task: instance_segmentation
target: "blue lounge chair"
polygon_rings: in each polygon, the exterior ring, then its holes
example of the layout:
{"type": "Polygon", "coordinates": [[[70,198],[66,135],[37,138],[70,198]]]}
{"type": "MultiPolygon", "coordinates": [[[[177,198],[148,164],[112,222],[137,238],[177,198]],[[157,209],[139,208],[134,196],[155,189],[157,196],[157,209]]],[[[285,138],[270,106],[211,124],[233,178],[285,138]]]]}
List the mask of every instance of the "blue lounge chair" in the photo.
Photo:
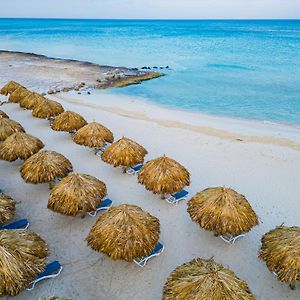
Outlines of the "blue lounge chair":
{"type": "Polygon", "coordinates": [[[141,169],[144,165],[145,164],[140,163],[142,164],[139,164],[133,167],[127,169],[126,172],[127,174],[132,175],[136,175],[141,169]]]}
{"type": "Polygon", "coordinates": [[[182,200],[186,200],[187,198],[187,194],[188,196],[189,192],[183,189],[183,190],[174,194],[173,194],[166,198],[166,201],[171,204],[175,205],[176,204],[180,201],[182,200]]]}
{"type": "Polygon", "coordinates": [[[103,200],[96,209],[97,210],[88,213],[90,216],[95,217],[97,215],[98,211],[104,210],[108,210],[112,205],[112,201],[109,199],[107,198],[103,200]]]}
{"type": "Polygon", "coordinates": [[[158,256],[164,251],[164,245],[159,242],[158,243],[154,249],[149,255],[142,258],[140,258],[134,259],[134,261],[138,266],[143,267],[144,267],[149,259],[153,257],[158,256]]]}
{"type": "Polygon", "coordinates": [[[106,144],[102,147],[95,148],[94,151],[95,155],[100,156],[101,156],[101,155],[104,151],[104,150],[112,144],[109,143],[104,143],[106,144]]]}
{"type": "Polygon", "coordinates": [[[27,229],[29,226],[30,225],[27,219],[23,219],[10,223],[9,224],[0,226],[0,230],[9,229],[27,229]]]}
{"type": "Polygon", "coordinates": [[[225,242],[231,245],[233,245],[237,239],[238,239],[245,236],[245,234],[241,234],[236,236],[232,236],[231,234],[228,234],[224,236],[220,236],[221,239],[225,242]]]}
{"type": "Polygon", "coordinates": [[[31,282],[29,287],[26,289],[29,291],[33,290],[36,284],[41,281],[45,279],[48,279],[57,277],[61,272],[63,268],[63,266],[57,261],[53,261],[53,262],[48,264],[43,272],[38,275],[35,280],[31,282]]]}

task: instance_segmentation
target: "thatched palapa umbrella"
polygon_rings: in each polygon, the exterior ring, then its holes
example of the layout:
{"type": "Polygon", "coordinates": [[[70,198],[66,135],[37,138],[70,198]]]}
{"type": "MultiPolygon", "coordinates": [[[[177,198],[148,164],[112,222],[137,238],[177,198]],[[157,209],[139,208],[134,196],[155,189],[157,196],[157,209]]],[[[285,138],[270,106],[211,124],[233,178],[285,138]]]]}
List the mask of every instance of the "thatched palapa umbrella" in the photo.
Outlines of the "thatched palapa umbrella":
{"type": "Polygon", "coordinates": [[[234,237],[240,234],[250,231],[252,227],[258,224],[258,218],[246,198],[232,189],[223,187],[214,187],[212,188],[208,188],[196,194],[188,203],[188,211],[193,221],[197,222],[203,228],[215,232],[215,234],[223,236],[229,234],[234,237]]]}
{"type": "Polygon", "coordinates": [[[14,103],[18,103],[25,97],[31,93],[31,92],[24,87],[23,88],[22,86],[18,88],[11,93],[8,99],[8,102],[14,103]]]}
{"type": "Polygon", "coordinates": [[[20,103],[20,107],[25,108],[31,110],[35,108],[38,105],[44,102],[46,98],[39,94],[35,92],[33,92],[27,95],[27,96],[20,100],[19,105],[20,103]]]}
{"type": "Polygon", "coordinates": [[[246,282],[240,279],[230,270],[217,263],[212,259],[207,260],[199,258],[197,258],[176,268],[169,276],[163,290],[163,295],[162,300],[195,300],[193,299],[202,300],[255,300],[255,298],[252,294],[246,282]]]}
{"type": "Polygon", "coordinates": [[[0,110],[0,118],[8,118],[9,120],[9,117],[4,111],[0,110]]]}
{"type": "Polygon", "coordinates": [[[289,283],[291,288],[294,290],[296,283],[300,281],[300,227],[287,227],[282,225],[265,234],[261,239],[262,245],[259,254],[259,258],[265,261],[270,271],[275,273],[280,281],[287,283],[289,283]]]}
{"type": "Polygon", "coordinates": [[[35,137],[26,133],[20,132],[16,132],[8,137],[4,142],[0,144],[0,159],[12,162],[18,159],[25,160],[37,152],[45,146],[42,141],[35,137]]]}
{"type": "Polygon", "coordinates": [[[141,170],[138,175],[138,182],[144,185],[146,189],[151,191],[155,194],[162,194],[163,198],[168,194],[172,194],[180,191],[186,186],[190,185],[190,175],[188,171],[180,164],[174,160],[165,156],[151,160],[147,162],[141,170]]]}
{"type": "Polygon", "coordinates": [[[0,287],[0,296],[14,296],[18,294],[23,290],[44,270],[48,253],[48,248],[45,241],[35,233],[27,230],[22,230],[0,230],[0,287]]]}
{"type": "Polygon", "coordinates": [[[15,214],[15,208],[16,202],[9,196],[4,194],[0,194],[0,224],[3,224],[10,221],[14,218],[15,214]]]}
{"type": "Polygon", "coordinates": [[[17,122],[11,119],[5,118],[0,118],[0,141],[3,141],[11,135],[17,132],[25,132],[24,128],[17,122]]]}
{"type": "Polygon", "coordinates": [[[53,182],[57,178],[62,178],[68,175],[73,169],[71,162],[64,156],[54,151],[40,151],[29,158],[24,162],[20,169],[21,177],[28,183],[35,183],[33,184],[42,183],[49,183],[53,182]]]}
{"type": "Polygon", "coordinates": [[[87,242],[92,249],[103,252],[113,259],[122,259],[126,261],[132,261],[136,258],[143,257],[150,254],[158,242],[160,231],[160,227],[159,220],[155,217],[144,211],[139,207],[134,205],[128,205],[124,204],[111,208],[101,216],[92,228],[87,238],[87,242]]]}
{"type": "Polygon", "coordinates": [[[79,129],[87,124],[86,120],[83,117],[76,113],[71,111],[65,111],[57,116],[51,127],[53,130],[58,131],[65,131],[71,133],[79,129]]]}
{"type": "Polygon", "coordinates": [[[101,181],[95,177],[89,175],[83,174],[74,173],[62,179],[60,183],[55,186],[52,190],[48,202],[48,208],[52,210],[63,214],[68,215],[74,216],[78,214],[84,215],[90,212],[95,210],[101,202],[103,198],[107,195],[106,185],[101,181]]]}
{"type": "Polygon", "coordinates": [[[22,87],[20,84],[14,81],[10,81],[2,87],[0,91],[0,94],[5,95],[7,95],[13,93],[17,88],[22,87]]]}
{"type": "Polygon", "coordinates": [[[143,162],[146,154],[148,153],[146,149],[134,141],[130,139],[123,137],[106,148],[102,154],[101,157],[103,161],[114,166],[115,167],[122,166],[125,173],[127,167],[131,167],[143,162]]]}
{"type": "Polygon", "coordinates": [[[95,122],[91,122],[78,130],[73,137],[73,141],[78,144],[81,145],[94,148],[102,147],[104,146],[106,142],[111,143],[112,143],[114,139],[113,134],[109,129],[104,126],[100,124],[95,122]]]}
{"type": "Polygon", "coordinates": [[[45,98],[45,100],[34,107],[32,114],[33,116],[38,118],[47,119],[55,117],[60,114],[64,112],[64,109],[62,105],[58,102],[57,101],[51,100],[45,98]]]}

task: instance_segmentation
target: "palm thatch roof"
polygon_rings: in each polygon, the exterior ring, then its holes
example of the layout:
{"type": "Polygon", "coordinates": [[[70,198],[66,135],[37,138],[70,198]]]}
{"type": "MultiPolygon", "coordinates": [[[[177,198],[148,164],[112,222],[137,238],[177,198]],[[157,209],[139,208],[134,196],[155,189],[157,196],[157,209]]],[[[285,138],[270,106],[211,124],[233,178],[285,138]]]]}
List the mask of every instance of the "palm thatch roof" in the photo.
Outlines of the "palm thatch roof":
{"type": "Polygon", "coordinates": [[[29,158],[24,162],[20,169],[21,177],[27,182],[36,184],[37,183],[48,183],[53,181],[57,178],[62,178],[68,175],[73,169],[71,162],[64,156],[54,151],[40,151],[29,158]]]}
{"type": "Polygon", "coordinates": [[[146,154],[148,153],[146,149],[134,141],[128,138],[123,137],[106,148],[102,154],[101,157],[103,161],[116,167],[118,166],[131,167],[143,162],[146,154]]]}
{"type": "Polygon", "coordinates": [[[43,103],[46,99],[46,98],[39,94],[35,92],[32,92],[23,98],[19,101],[20,107],[22,107],[28,109],[33,109],[38,105],[43,103]]]}
{"type": "Polygon", "coordinates": [[[45,146],[42,141],[35,137],[26,133],[20,132],[16,132],[8,137],[4,142],[0,144],[0,159],[12,162],[18,159],[25,160],[37,152],[45,146]]]}
{"type": "Polygon", "coordinates": [[[25,132],[24,128],[17,122],[11,119],[5,118],[0,118],[0,141],[4,141],[7,138],[14,133],[19,132],[25,132]]]}
{"type": "Polygon", "coordinates": [[[0,110],[0,118],[9,118],[9,117],[4,111],[0,110]]]}
{"type": "Polygon", "coordinates": [[[282,225],[270,231],[263,236],[261,240],[262,244],[259,254],[259,258],[265,261],[270,271],[276,273],[280,281],[295,285],[297,281],[300,281],[300,227],[287,227],[282,225]]]}
{"type": "Polygon", "coordinates": [[[207,260],[199,258],[197,258],[189,262],[177,267],[169,276],[163,290],[163,295],[162,300],[172,300],[176,299],[181,300],[195,299],[200,300],[255,300],[255,298],[252,294],[246,282],[240,279],[230,270],[217,263],[212,259],[207,260]]]}
{"type": "Polygon", "coordinates": [[[65,111],[64,110],[63,106],[58,102],[53,100],[46,99],[46,97],[44,101],[37,104],[34,108],[32,112],[32,115],[35,117],[45,119],[52,117],[55,117],[65,111]]]}
{"type": "Polygon", "coordinates": [[[71,132],[75,131],[79,129],[87,124],[86,120],[83,117],[76,113],[71,111],[65,111],[56,117],[54,122],[51,127],[51,128],[56,131],[62,131],[71,132]]]}
{"type": "Polygon", "coordinates": [[[160,233],[160,224],[158,219],[135,205],[128,205],[124,204],[111,208],[101,216],[92,228],[87,238],[87,242],[92,249],[103,252],[113,259],[122,259],[127,261],[131,261],[136,258],[148,255],[152,252],[158,241],[160,233]]]}
{"type": "Polygon", "coordinates": [[[8,99],[8,102],[14,103],[18,103],[25,97],[31,93],[31,92],[24,87],[23,88],[22,86],[18,88],[11,93],[8,99]]]}
{"type": "Polygon", "coordinates": [[[252,227],[258,224],[258,218],[246,198],[232,189],[223,187],[215,187],[211,188],[208,188],[196,194],[188,203],[188,211],[193,221],[197,222],[203,228],[214,232],[218,235],[223,235],[230,234],[234,236],[250,231],[252,227]]]}
{"type": "Polygon", "coordinates": [[[9,196],[4,194],[0,194],[0,224],[4,224],[4,223],[8,222],[14,218],[15,214],[15,208],[16,202],[9,196]]]}
{"type": "Polygon", "coordinates": [[[23,290],[28,287],[31,281],[44,270],[46,262],[46,258],[48,255],[48,248],[45,241],[35,233],[27,230],[22,230],[0,230],[0,279],[0,296],[15,296],[23,290]]]}
{"type": "Polygon", "coordinates": [[[165,156],[151,160],[147,162],[141,170],[138,175],[138,182],[144,185],[146,189],[151,191],[156,194],[163,194],[161,195],[172,194],[182,190],[186,186],[190,185],[190,175],[188,171],[180,164],[174,160],[165,156]]]}
{"type": "Polygon", "coordinates": [[[2,87],[0,91],[0,94],[5,95],[12,94],[10,93],[14,92],[17,88],[22,87],[20,84],[14,81],[10,81],[2,87]]]}
{"type": "Polygon", "coordinates": [[[78,214],[78,213],[82,215],[95,210],[101,202],[103,198],[107,195],[106,185],[101,181],[95,177],[89,175],[83,174],[74,173],[62,179],[60,183],[54,186],[51,192],[48,202],[48,208],[52,210],[66,215],[70,215],[74,216],[78,214]]]}
{"type": "Polygon", "coordinates": [[[78,130],[73,137],[73,141],[78,144],[90,147],[100,147],[104,146],[106,142],[111,143],[112,143],[114,139],[113,134],[109,129],[104,126],[100,124],[95,122],[91,122],[78,130]]]}

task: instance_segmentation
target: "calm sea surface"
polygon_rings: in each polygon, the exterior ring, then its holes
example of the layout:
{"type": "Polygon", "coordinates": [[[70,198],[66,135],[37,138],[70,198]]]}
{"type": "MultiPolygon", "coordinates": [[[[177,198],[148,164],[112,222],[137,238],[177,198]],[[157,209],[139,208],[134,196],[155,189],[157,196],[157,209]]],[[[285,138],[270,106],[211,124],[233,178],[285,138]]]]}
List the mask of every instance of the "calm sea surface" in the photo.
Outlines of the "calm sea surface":
{"type": "Polygon", "coordinates": [[[143,97],[160,105],[213,114],[288,123],[296,125],[300,125],[300,21],[158,21],[76,20],[0,19],[0,49],[31,52],[57,57],[90,61],[107,65],[135,67],[152,66],[168,66],[172,69],[166,72],[167,76],[135,86],[112,90],[112,92],[143,97]]]}

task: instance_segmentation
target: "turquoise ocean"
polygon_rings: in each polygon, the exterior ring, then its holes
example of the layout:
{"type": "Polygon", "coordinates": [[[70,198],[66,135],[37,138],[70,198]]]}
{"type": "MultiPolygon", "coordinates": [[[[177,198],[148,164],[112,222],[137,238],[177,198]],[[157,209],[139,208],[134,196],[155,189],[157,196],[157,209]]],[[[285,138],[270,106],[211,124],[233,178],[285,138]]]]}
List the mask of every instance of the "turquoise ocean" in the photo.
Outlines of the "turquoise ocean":
{"type": "Polygon", "coordinates": [[[257,21],[239,20],[171,20],[75,20],[53,19],[0,19],[0,50],[6,50],[31,52],[54,57],[69,58],[93,62],[105,65],[134,67],[153,66],[169,66],[170,70],[162,70],[166,73],[164,77],[121,89],[114,89],[109,92],[141,97],[158,105],[218,115],[283,123],[300,126],[300,20],[261,20],[257,21]]]}

